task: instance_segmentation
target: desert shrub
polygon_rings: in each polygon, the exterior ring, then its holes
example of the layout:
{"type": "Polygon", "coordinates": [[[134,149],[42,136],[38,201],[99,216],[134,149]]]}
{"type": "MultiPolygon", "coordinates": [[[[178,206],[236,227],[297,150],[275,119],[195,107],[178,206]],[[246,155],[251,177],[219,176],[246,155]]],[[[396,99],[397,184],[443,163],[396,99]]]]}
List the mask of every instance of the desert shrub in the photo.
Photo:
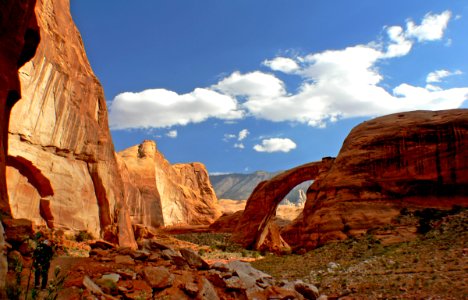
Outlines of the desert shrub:
{"type": "Polygon", "coordinates": [[[94,239],[94,238],[91,233],[90,233],[86,230],[82,230],[75,234],[75,241],[79,242],[83,242],[85,241],[94,239]]]}
{"type": "Polygon", "coordinates": [[[183,234],[175,235],[176,238],[181,240],[190,242],[199,245],[204,246],[208,246],[213,249],[222,251],[223,252],[240,252],[244,249],[241,246],[235,243],[230,240],[231,235],[226,233],[192,233],[190,234],[183,234]]]}
{"type": "Polygon", "coordinates": [[[10,282],[6,284],[6,291],[8,298],[9,299],[14,300],[18,299],[19,300],[23,291],[23,289],[21,285],[21,281],[22,277],[21,274],[23,270],[23,265],[21,261],[19,259],[15,258],[12,264],[14,269],[15,279],[13,282],[10,282]]]}
{"type": "Polygon", "coordinates": [[[102,289],[105,293],[113,295],[115,295],[118,293],[118,289],[117,285],[113,280],[109,279],[100,279],[96,280],[96,282],[102,289]]]}
{"type": "Polygon", "coordinates": [[[414,216],[420,219],[419,220],[418,229],[418,233],[427,234],[433,227],[433,223],[441,219],[450,215],[454,215],[468,209],[458,205],[454,205],[450,210],[442,210],[434,208],[426,208],[422,210],[418,210],[414,212],[414,216]]]}

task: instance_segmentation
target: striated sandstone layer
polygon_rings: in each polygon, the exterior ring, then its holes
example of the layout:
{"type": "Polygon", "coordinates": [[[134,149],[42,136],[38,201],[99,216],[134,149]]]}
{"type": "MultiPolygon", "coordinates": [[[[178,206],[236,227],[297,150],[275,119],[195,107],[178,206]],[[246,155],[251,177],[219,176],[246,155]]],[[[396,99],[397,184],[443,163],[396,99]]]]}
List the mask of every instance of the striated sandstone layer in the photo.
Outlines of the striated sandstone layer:
{"type": "Polygon", "coordinates": [[[394,114],[374,119],[363,123],[354,128],[347,137],[337,158],[329,171],[319,176],[307,192],[307,199],[302,218],[298,219],[296,224],[281,234],[289,244],[310,249],[331,240],[343,239],[351,235],[361,234],[374,227],[390,224],[393,218],[398,215],[402,208],[448,208],[454,205],[468,206],[468,109],[457,109],[442,111],[417,111],[394,114]]]}
{"type": "Polygon", "coordinates": [[[8,172],[8,187],[10,194],[10,206],[14,217],[31,219],[40,224],[46,224],[51,227],[78,230],[87,230],[94,235],[117,241],[122,245],[136,247],[124,199],[124,191],[108,126],[107,110],[102,88],[88,62],[80,35],[70,15],[69,0],[38,0],[36,7],[41,37],[41,42],[33,59],[19,70],[23,100],[12,109],[9,133],[10,160],[26,162],[22,164],[11,163],[8,172]],[[52,193],[43,194],[44,184],[52,187],[52,193]],[[41,181],[34,180],[30,174],[36,174],[45,179],[41,181]],[[27,165],[31,167],[36,172],[27,172],[27,165]]]}
{"type": "MultiPolygon", "coordinates": [[[[39,32],[36,18],[34,10],[36,0],[27,0],[23,1],[9,1],[5,2],[0,5],[0,114],[0,210],[4,219],[11,214],[9,207],[5,172],[6,168],[6,158],[8,150],[8,128],[11,108],[21,97],[21,93],[18,75],[18,68],[20,67],[34,55],[39,39],[39,32]]],[[[7,268],[7,261],[5,253],[6,247],[2,222],[0,222],[0,299],[6,298],[5,287],[7,268]]]]}
{"type": "Polygon", "coordinates": [[[129,148],[118,153],[121,171],[129,194],[128,198],[131,216],[133,224],[141,224],[147,226],[156,227],[180,224],[188,224],[192,225],[211,224],[221,215],[217,202],[216,196],[209,180],[208,172],[202,163],[179,164],[171,165],[157,149],[155,142],[146,140],[141,144],[129,148]]]}

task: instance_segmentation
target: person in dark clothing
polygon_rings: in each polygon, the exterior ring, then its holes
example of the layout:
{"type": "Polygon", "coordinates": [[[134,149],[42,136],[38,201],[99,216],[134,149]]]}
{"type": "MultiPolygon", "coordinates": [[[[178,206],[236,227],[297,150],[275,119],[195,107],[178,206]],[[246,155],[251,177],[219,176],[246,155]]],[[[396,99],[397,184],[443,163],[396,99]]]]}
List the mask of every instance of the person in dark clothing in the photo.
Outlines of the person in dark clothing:
{"type": "Polygon", "coordinates": [[[45,240],[38,245],[33,254],[33,265],[35,272],[35,287],[38,288],[40,284],[41,278],[42,276],[42,280],[41,289],[45,289],[47,285],[49,268],[50,268],[50,263],[54,253],[50,240],[45,240]]]}

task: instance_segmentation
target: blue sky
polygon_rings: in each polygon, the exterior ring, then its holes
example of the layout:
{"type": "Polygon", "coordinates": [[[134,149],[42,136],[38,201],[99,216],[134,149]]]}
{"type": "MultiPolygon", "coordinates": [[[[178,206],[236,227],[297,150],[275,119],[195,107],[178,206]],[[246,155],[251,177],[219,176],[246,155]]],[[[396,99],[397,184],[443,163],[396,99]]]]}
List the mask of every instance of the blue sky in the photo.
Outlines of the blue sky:
{"type": "Polygon", "coordinates": [[[468,2],[456,0],[337,1],[233,0],[98,1],[92,0],[71,0],[72,15],[80,30],[91,65],[103,85],[108,103],[111,130],[116,150],[121,150],[151,138],[171,163],[197,161],[203,162],[211,173],[228,172],[276,171],[337,154],[345,137],[354,126],[373,117],[395,112],[419,109],[444,109],[468,106],[468,2]]]}

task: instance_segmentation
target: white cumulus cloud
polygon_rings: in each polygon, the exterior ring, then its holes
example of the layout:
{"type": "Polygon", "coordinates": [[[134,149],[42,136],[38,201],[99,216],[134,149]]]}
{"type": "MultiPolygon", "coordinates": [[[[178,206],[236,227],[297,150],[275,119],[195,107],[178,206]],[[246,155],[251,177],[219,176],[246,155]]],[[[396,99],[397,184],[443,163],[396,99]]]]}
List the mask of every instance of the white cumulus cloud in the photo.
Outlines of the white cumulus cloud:
{"type": "Polygon", "coordinates": [[[224,134],[224,138],[223,139],[224,141],[228,141],[228,140],[237,138],[238,137],[234,134],[224,134]]]}
{"type": "Polygon", "coordinates": [[[243,143],[235,143],[234,146],[234,148],[244,149],[245,147],[243,143]]]}
{"type": "Polygon", "coordinates": [[[163,89],[151,89],[136,93],[128,92],[122,93],[116,96],[112,102],[109,111],[110,125],[112,129],[141,128],[155,128],[168,127],[176,125],[186,125],[190,123],[196,123],[204,121],[209,118],[232,119],[242,118],[243,112],[238,109],[238,104],[236,99],[230,96],[219,93],[210,89],[196,88],[193,92],[180,95],[174,92],[163,89]]]}
{"type": "Polygon", "coordinates": [[[407,21],[407,36],[416,38],[419,42],[426,41],[431,41],[438,40],[442,38],[445,30],[451,17],[451,12],[447,10],[439,14],[434,14],[428,13],[423,19],[420,25],[416,25],[413,21],[407,21]]]}
{"type": "Polygon", "coordinates": [[[177,130],[169,130],[171,131],[167,132],[166,136],[171,138],[175,138],[179,135],[178,134],[177,130]]]}
{"type": "MultiPolygon", "coordinates": [[[[442,39],[451,17],[451,11],[445,11],[439,14],[430,13],[425,15],[418,26],[413,20],[406,21],[406,30],[401,26],[384,26],[385,36],[381,41],[371,41],[367,44],[355,45],[340,49],[331,50],[292,57],[277,57],[263,61],[264,65],[270,67],[272,71],[280,71],[285,76],[297,76],[300,80],[299,88],[293,93],[288,93],[285,83],[272,73],[263,72],[256,70],[244,73],[237,71],[223,78],[217,83],[207,88],[197,88],[193,92],[180,95],[174,92],[162,89],[153,89],[135,93],[122,93],[115,97],[110,106],[110,123],[112,129],[164,127],[201,122],[211,118],[218,118],[226,121],[240,119],[247,116],[278,122],[288,121],[302,123],[317,127],[324,127],[329,122],[335,122],[343,118],[376,116],[390,113],[420,109],[432,110],[458,108],[468,99],[468,86],[457,88],[444,89],[433,84],[439,82],[447,76],[461,74],[461,71],[438,70],[429,74],[427,78],[426,86],[415,86],[404,82],[395,87],[383,87],[384,75],[378,67],[382,64],[388,64],[393,59],[407,55],[411,52],[415,43],[433,41],[442,39]]],[[[238,143],[247,137],[248,130],[237,134],[225,135],[224,140],[237,139],[238,143]]],[[[254,147],[256,151],[267,151],[269,144],[261,144],[254,147]]],[[[267,143],[280,143],[276,141],[263,140],[267,143]]]]}
{"type": "Polygon", "coordinates": [[[387,48],[387,52],[385,53],[385,57],[388,58],[398,57],[406,55],[412,50],[413,42],[408,39],[407,38],[401,26],[392,26],[387,28],[387,32],[390,42],[387,48]]]}
{"type": "Polygon", "coordinates": [[[250,115],[272,121],[289,121],[305,123],[311,126],[322,127],[329,121],[336,121],[342,118],[374,116],[409,110],[422,109],[434,110],[439,109],[459,108],[468,97],[468,87],[448,89],[444,90],[432,85],[424,87],[414,86],[404,83],[391,89],[384,88],[381,83],[384,78],[378,67],[381,62],[386,62],[396,57],[407,55],[411,50],[417,36],[415,32],[421,32],[421,40],[433,40],[436,34],[429,35],[429,31],[444,32],[451,12],[444,12],[439,15],[431,14],[426,15],[421,24],[417,26],[413,22],[413,32],[404,31],[401,26],[393,26],[385,28],[389,39],[384,45],[373,42],[366,45],[358,45],[339,50],[331,50],[318,53],[313,53],[296,59],[301,62],[301,67],[294,72],[304,78],[298,92],[294,94],[283,92],[267,97],[259,97],[255,95],[247,95],[247,100],[242,104],[250,115]],[[426,38],[422,38],[422,32],[427,32],[426,38]],[[440,25],[435,27],[434,22],[440,25]]]}
{"type": "Polygon", "coordinates": [[[427,83],[430,83],[441,82],[443,78],[450,76],[456,75],[460,75],[463,73],[459,70],[457,70],[453,72],[447,70],[441,69],[443,70],[437,70],[428,74],[426,80],[427,83]]]}
{"type": "Polygon", "coordinates": [[[269,153],[276,152],[288,152],[296,148],[296,144],[291,139],[287,138],[269,138],[271,139],[266,139],[262,140],[261,145],[260,144],[254,145],[253,149],[258,152],[265,152],[269,153]]]}
{"type": "Polygon", "coordinates": [[[280,71],[286,73],[293,73],[293,72],[298,70],[299,66],[296,61],[290,58],[282,57],[277,57],[271,60],[264,60],[263,64],[268,67],[275,71],[280,71]]]}
{"type": "Polygon", "coordinates": [[[245,96],[268,97],[286,93],[285,92],[284,83],[273,75],[264,73],[259,71],[249,72],[251,73],[242,74],[239,72],[233,72],[230,76],[223,79],[217,84],[213,86],[214,89],[232,96],[245,96]]]}
{"type": "Polygon", "coordinates": [[[248,129],[244,129],[240,131],[238,135],[238,141],[242,141],[243,140],[247,137],[249,133],[248,129]]]}

